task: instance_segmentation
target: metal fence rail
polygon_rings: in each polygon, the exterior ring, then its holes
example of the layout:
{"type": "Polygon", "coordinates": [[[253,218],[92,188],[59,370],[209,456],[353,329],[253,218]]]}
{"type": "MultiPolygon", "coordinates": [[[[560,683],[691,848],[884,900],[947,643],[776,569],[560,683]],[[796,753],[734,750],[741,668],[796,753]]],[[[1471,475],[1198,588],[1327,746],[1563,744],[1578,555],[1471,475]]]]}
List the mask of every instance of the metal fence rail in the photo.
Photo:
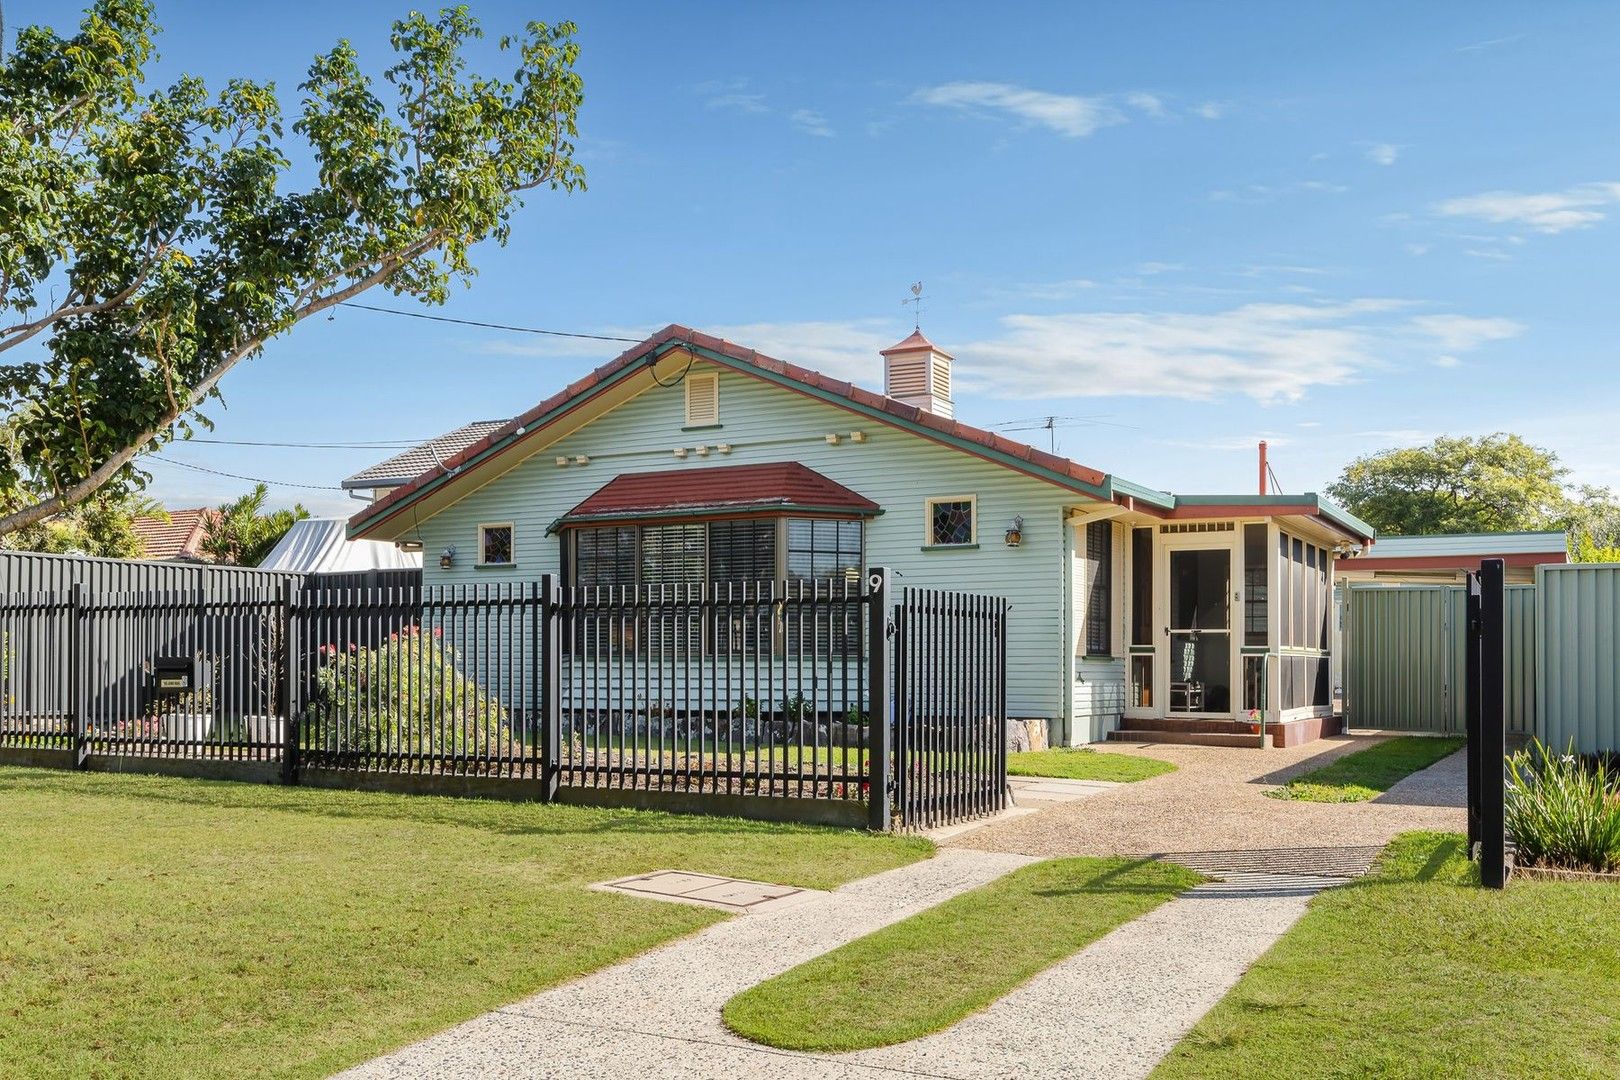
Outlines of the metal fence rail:
{"type": "Polygon", "coordinates": [[[334,786],[368,786],[427,778],[485,785],[524,781],[527,797],[683,795],[734,813],[749,810],[736,799],[842,806],[832,818],[887,828],[892,807],[905,827],[926,827],[994,812],[1005,804],[1006,602],[989,597],[908,588],[894,607],[885,571],[864,579],[562,588],[553,579],[458,586],[309,587],[301,578],[241,589],[44,593],[0,597],[0,750],[67,752],[73,762],[138,759],[185,772],[184,763],[251,765],[255,775],[334,786]]]}
{"type": "Polygon", "coordinates": [[[863,592],[858,581],[768,581],[697,585],[603,586],[568,589],[563,602],[560,680],[562,783],[585,787],[672,787],[676,790],[854,800],[863,799],[868,779],[869,692],[867,609],[879,595],[863,592]]]}
{"type": "Polygon", "coordinates": [[[896,713],[894,757],[896,804],[902,825],[927,829],[998,812],[1006,805],[1006,625],[1008,606],[1003,598],[906,587],[896,610],[896,713]]]}

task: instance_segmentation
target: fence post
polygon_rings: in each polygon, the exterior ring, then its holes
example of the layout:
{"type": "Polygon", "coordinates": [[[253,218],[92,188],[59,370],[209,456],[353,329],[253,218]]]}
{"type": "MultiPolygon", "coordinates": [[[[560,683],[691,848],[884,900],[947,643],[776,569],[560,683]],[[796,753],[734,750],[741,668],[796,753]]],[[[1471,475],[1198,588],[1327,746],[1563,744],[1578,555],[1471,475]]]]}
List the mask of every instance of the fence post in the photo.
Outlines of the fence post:
{"type": "Polygon", "coordinates": [[[1479,715],[1481,768],[1479,779],[1481,852],[1480,860],[1482,884],[1490,888],[1503,888],[1506,881],[1505,848],[1505,664],[1504,602],[1505,562],[1501,559],[1486,559],[1481,563],[1480,706],[1479,715]]]}
{"type": "Polygon", "coordinates": [[[296,612],[301,596],[301,584],[293,579],[284,580],[281,609],[282,627],[282,676],[281,699],[283,722],[283,741],[281,767],[281,779],[284,784],[297,784],[299,780],[300,716],[302,709],[299,669],[300,645],[296,612]]]}
{"type": "Polygon", "coordinates": [[[893,719],[893,681],[888,652],[890,613],[891,572],[884,568],[872,568],[868,580],[868,692],[870,696],[868,740],[869,758],[868,787],[869,829],[886,833],[891,828],[891,735],[893,719]]]}
{"type": "Polygon", "coordinates": [[[84,600],[84,585],[75,581],[70,587],[70,653],[68,666],[71,701],[70,722],[74,769],[84,769],[88,755],[87,722],[88,714],[87,687],[89,681],[85,668],[89,661],[88,632],[89,625],[84,600]]]}
{"type": "Polygon", "coordinates": [[[541,633],[535,647],[543,649],[543,664],[540,691],[543,723],[542,740],[542,800],[548,802],[556,800],[560,785],[561,704],[561,636],[559,630],[561,611],[560,586],[554,574],[542,575],[537,611],[541,633]]]}
{"type": "MultiPolygon", "coordinates": [[[[1464,722],[1466,739],[1465,756],[1467,769],[1466,802],[1467,839],[1470,853],[1480,841],[1480,781],[1483,758],[1481,752],[1481,652],[1480,645],[1482,626],[1480,573],[1470,572],[1466,579],[1464,632],[1462,636],[1464,652],[1464,722]]],[[[1448,640],[1455,640],[1457,635],[1452,634],[1448,640]]]]}

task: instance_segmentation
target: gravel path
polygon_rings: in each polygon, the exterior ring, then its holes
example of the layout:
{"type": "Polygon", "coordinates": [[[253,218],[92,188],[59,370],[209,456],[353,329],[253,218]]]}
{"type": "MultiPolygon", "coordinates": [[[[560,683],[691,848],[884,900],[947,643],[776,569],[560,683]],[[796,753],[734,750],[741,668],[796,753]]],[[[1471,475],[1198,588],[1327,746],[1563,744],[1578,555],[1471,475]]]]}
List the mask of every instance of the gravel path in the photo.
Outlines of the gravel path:
{"type": "Polygon", "coordinates": [[[1387,737],[1357,735],[1327,738],[1293,748],[1268,750],[1177,745],[1109,746],[1108,751],[1143,755],[1174,762],[1179,771],[1119,786],[1078,802],[1064,804],[951,837],[947,845],[1047,857],[1064,855],[1161,854],[1196,868],[1352,875],[1362,873],[1389,839],[1404,830],[1464,830],[1465,760],[1461,752],[1407,778],[1376,799],[1366,803],[1328,804],[1279,800],[1264,796],[1292,777],[1387,737]]]}

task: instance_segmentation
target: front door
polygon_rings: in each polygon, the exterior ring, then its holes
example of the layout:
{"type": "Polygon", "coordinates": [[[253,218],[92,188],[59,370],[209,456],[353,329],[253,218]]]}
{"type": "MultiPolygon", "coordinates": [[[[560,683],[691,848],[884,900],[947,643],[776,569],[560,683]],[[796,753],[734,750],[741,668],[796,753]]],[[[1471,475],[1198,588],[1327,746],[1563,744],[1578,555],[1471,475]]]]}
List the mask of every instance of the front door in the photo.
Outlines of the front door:
{"type": "Polygon", "coordinates": [[[1230,716],[1233,712],[1231,607],[1233,562],[1231,549],[1172,549],[1168,551],[1168,620],[1163,632],[1168,636],[1167,703],[1170,714],[1230,716]]]}

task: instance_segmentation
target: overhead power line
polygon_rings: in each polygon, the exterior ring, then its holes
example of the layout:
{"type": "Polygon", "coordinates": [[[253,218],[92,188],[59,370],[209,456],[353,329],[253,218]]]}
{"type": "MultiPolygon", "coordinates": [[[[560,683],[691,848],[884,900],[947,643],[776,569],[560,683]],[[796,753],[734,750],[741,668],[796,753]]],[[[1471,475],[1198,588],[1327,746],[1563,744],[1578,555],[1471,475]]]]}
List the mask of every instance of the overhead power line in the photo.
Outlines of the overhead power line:
{"type": "Polygon", "coordinates": [[[425,320],[529,334],[590,340],[638,343],[645,339],[610,335],[555,330],[495,323],[476,320],[456,318],[422,312],[376,306],[349,301],[344,301],[337,306],[425,320]]]}
{"type": "Polygon", "coordinates": [[[285,441],[264,441],[199,438],[177,440],[177,444],[195,443],[200,444],[287,448],[350,449],[408,449],[429,441],[431,437],[408,441],[311,442],[285,441]]]}
{"type": "Polygon", "coordinates": [[[309,490],[332,491],[342,491],[347,490],[337,485],[320,485],[269,479],[228,472],[168,458],[150,458],[150,463],[175,466],[195,471],[254,483],[309,490]]]}

